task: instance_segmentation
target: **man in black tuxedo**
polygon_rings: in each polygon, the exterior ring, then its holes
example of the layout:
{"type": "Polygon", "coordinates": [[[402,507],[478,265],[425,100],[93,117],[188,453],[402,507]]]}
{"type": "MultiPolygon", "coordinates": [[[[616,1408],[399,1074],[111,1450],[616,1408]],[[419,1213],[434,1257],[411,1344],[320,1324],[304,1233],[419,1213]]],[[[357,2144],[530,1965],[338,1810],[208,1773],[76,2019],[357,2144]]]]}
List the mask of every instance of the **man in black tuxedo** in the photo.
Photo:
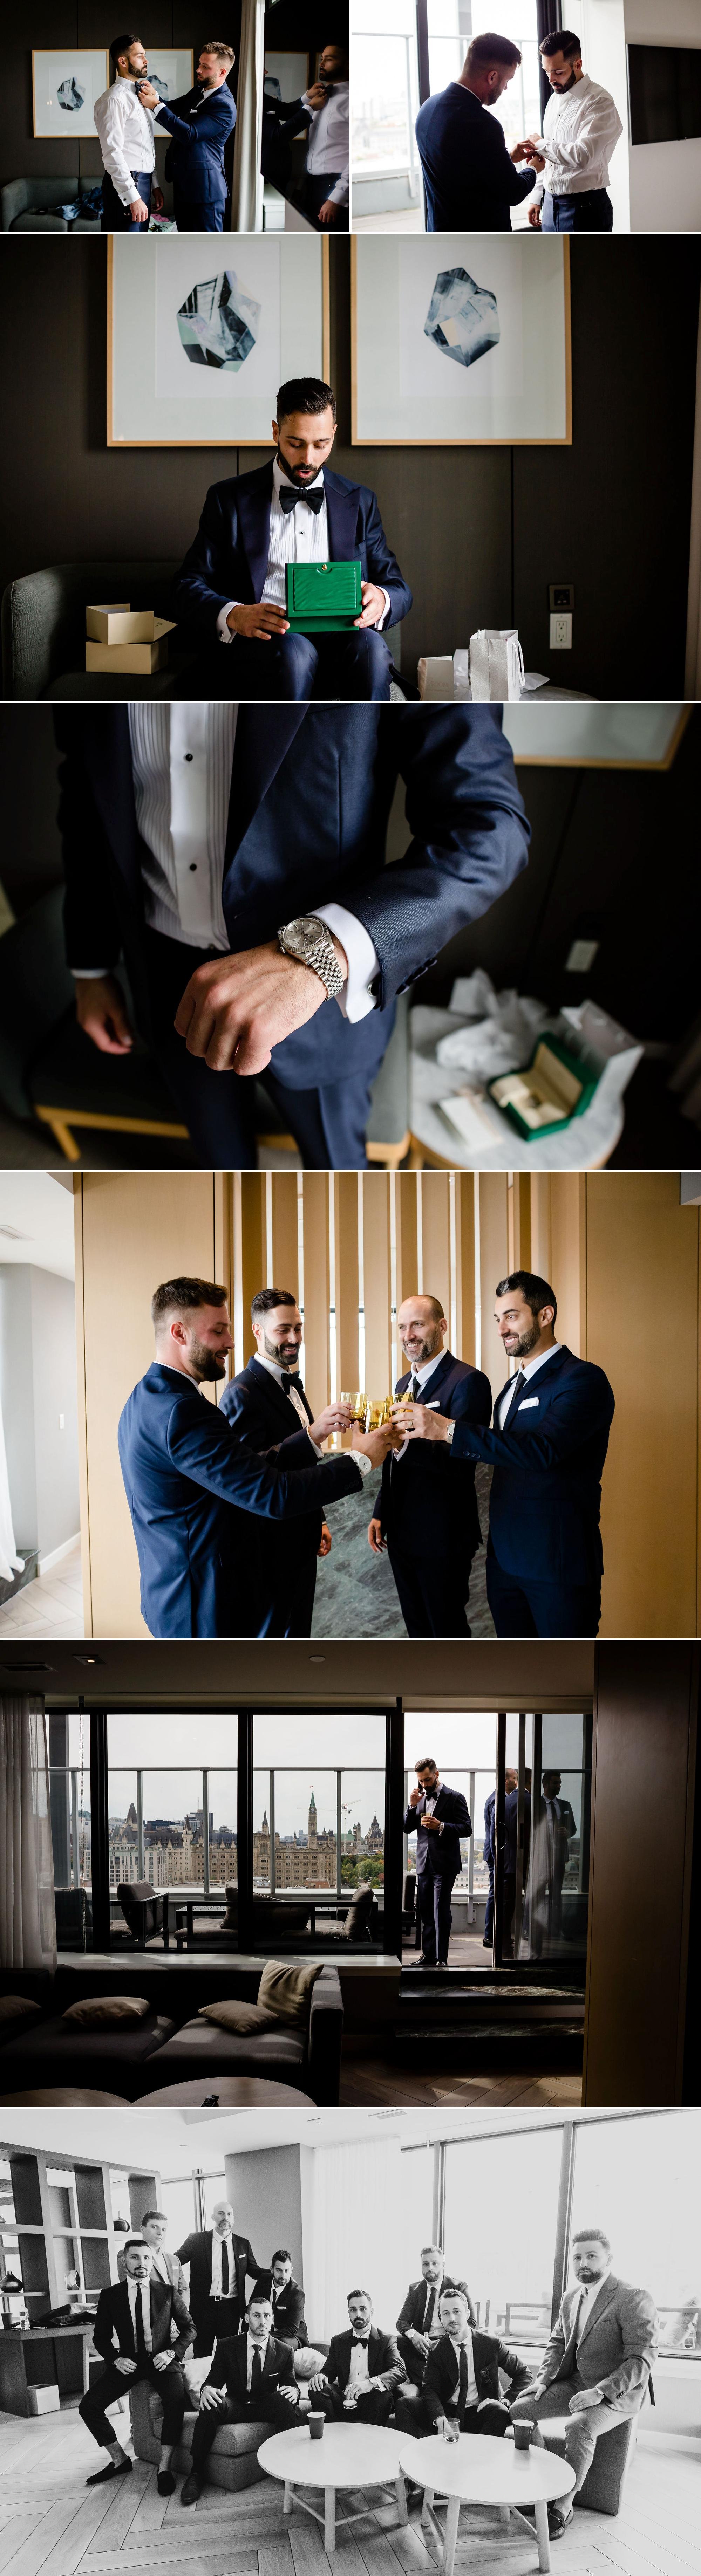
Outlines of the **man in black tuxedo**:
{"type": "Polygon", "coordinates": [[[133,2464],[114,2434],[106,2409],[140,2380],[148,2380],[157,2390],[163,2405],[161,2451],[157,2482],[159,2495],[170,2495],[176,2486],[169,2462],[182,2432],[185,2398],[182,2363],[195,2335],[195,2324],[180,2293],[170,2283],[151,2278],[152,2258],[150,2248],[139,2238],[129,2238],[124,2246],[125,2279],[100,2291],[93,2335],[94,2346],[107,2365],[80,2401],[79,2413],[96,2442],[109,2452],[108,2465],[88,2478],[89,2486],[129,2474],[133,2464]],[[173,2341],[171,2331],[174,2324],[178,2331],[173,2341]]]}
{"type": "Polygon", "coordinates": [[[305,2296],[303,2287],[293,2277],[292,2257],[286,2249],[278,2249],[272,2256],[269,2276],[264,2276],[256,2286],[260,2290],[269,2288],[272,2311],[272,2323],[275,2340],[278,2345],[284,2343],[293,2351],[309,2342],[304,2312],[305,2296]]]}
{"type": "Polygon", "coordinates": [[[291,379],[279,388],[272,432],[274,455],[264,466],[209,489],[197,536],[185,558],[175,589],[176,609],[205,659],[200,675],[203,696],[279,699],[389,699],[392,662],[383,634],[411,608],[411,595],[386,539],[375,493],[328,470],[338,420],[332,387],[312,377],[291,379]],[[286,564],[348,562],[360,557],[362,611],[349,629],[308,635],[290,628],[286,608],[286,564]]]}
{"type": "Polygon", "coordinates": [[[286,2430],[298,2401],[291,2345],[277,2341],[272,2332],[273,2312],[270,2299],[255,2291],[251,2296],[246,2315],[246,2333],[217,2342],[215,2358],[201,2393],[200,2409],[192,2436],[192,2469],[182,2486],[180,2502],[185,2507],[195,2504],[202,2488],[206,2459],[220,2425],[227,2423],[263,2422],[274,2432],[286,2430]]]}
{"type": "Polygon", "coordinates": [[[211,2353],[215,2344],[240,2333],[246,2309],[246,2278],[255,2283],[263,2269],[254,2254],[248,2239],[234,2231],[234,2209],[229,2201],[218,2201],[212,2209],[212,2229],[190,2234],[177,2251],[181,2262],[190,2266],[189,2304],[196,2328],[195,2359],[211,2353]]]}
{"type": "MultiPolygon", "coordinates": [[[[467,1466],[456,1496],[442,1450],[416,1449],[406,1436],[400,1447],[389,1451],[384,1463],[379,1498],[367,1532],[371,1551],[379,1555],[386,1546],[406,1628],[410,1637],[470,1637],[466,1608],[473,1557],[481,1542],[473,1469],[467,1466]]],[[[491,1413],[491,1387],[487,1376],[443,1347],[449,1328],[439,1299],[423,1294],[405,1298],[398,1312],[398,1332],[410,1366],[397,1382],[396,1395],[438,1410],[442,1417],[488,1426],[491,1413]]]]}
{"type": "Polygon", "coordinates": [[[403,1828],[405,1834],[417,1833],[416,1869],[417,1879],[417,1902],[422,1930],[421,1967],[447,1969],[449,1941],[452,1922],[451,1897],[454,1881],[462,1866],[460,1838],[472,1835],[472,1824],[464,1795],[441,1784],[437,1766],[432,1757],[423,1758],[415,1764],[417,1786],[411,1791],[403,1828]]]}
{"type": "Polygon", "coordinates": [[[445,2282],[439,2302],[441,2337],[428,2354],[421,2397],[422,2411],[434,2432],[442,2432],[445,2419],[458,2421],[460,2433],[503,2436],[510,2422],[510,2405],[500,2396],[499,2371],[510,2381],[510,2396],[517,2397],[529,2384],[529,2372],[516,2353],[495,2337],[481,2333],[470,2324],[468,2295],[461,2286],[445,2282]]]}
{"type": "Polygon", "coordinates": [[[349,2328],[331,2339],[324,2371],[313,2375],[308,2384],[316,2407],[334,2422],[358,2420],[378,2425],[387,2424],[392,2409],[395,2390],[407,2375],[394,2338],[377,2329],[373,2323],[373,2304],[368,2292],[358,2288],[348,2295],[349,2328]]]}
{"type": "Polygon", "coordinates": [[[256,1077],[261,1079],[308,1166],[321,1169],[366,1166],[365,1136],[371,1088],[392,1032],[396,995],[434,961],[438,948],[497,901],[526,863],[529,829],[496,707],[221,707],[149,702],[66,709],[54,720],[62,762],[60,815],[66,884],[66,936],[80,1026],[103,1053],[129,1054],[134,1038],[116,968],[125,960],[140,1033],[156,1057],[189,1132],[188,1161],[229,1170],[256,1164],[256,1077]],[[404,859],[386,867],[386,829],[399,780],[406,782],[409,846],[404,859]]]}
{"type": "MultiPolygon", "coordinates": [[[[258,1352],[225,1388],[220,1407],[241,1449],[261,1453],[286,1470],[309,1466],[323,1457],[323,1444],[330,1433],[348,1427],[351,1414],[337,1403],[327,1405],[315,1419],[299,1374],[298,1362],[304,1327],[292,1293],[272,1287],[258,1291],[252,1300],[251,1319],[258,1352]]],[[[319,1509],[292,1523],[259,1536],[258,1574],[262,1624],[258,1628],[258,1636],[311,1637],[317,1558],[327,1556],[332,1545],[331,1532],[319,1509]]]]}
{"type": "Polygon", "coordinates": [[[444,2257],[440,2247],[428,2245],[421,2250],[421,2279],[411,2283],[397,2319],[397,2345],[408,2379],[418,2387],[422,2386],[428,2355],[434,2342],[440,2338],[439,2301],[444,2272],[444,2257]]]}
{"type": "Polygon", "coordinates": [[[423,173],[427,232],[511,232],[511,207],[523,200],[535,184],[535,170],[517,170],[514,164],[524,156],[521,142],[509,153],[499,118],[491,113],[521,63],[520,49],[507,37],[485,32],[472,38],[460,76],[424,101],[416,120],[416,133],[423,173]]]}
{"type": "Polygon", "coordinates": [[[577,1832],[576,1820],[570,1801],[561,1795],[562,1782],[560,1769],[543,1769],[541,1780],[541,1796],[534,1809],[531,1896],[532,1919],[531,1932],[541,1949],[562,1940],[563,1925],[562,1892],[570,1845],[577,1832]]]}

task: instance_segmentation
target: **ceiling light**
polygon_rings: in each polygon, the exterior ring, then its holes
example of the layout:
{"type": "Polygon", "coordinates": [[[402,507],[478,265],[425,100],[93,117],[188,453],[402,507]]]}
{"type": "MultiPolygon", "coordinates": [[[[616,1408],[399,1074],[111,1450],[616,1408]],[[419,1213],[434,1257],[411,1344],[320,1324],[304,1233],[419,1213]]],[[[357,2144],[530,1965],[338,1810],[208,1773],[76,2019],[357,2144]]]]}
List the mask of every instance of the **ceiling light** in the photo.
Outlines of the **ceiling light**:
{"type": "Polygon", "coordinates": [[[96,1654],[75,1653],[72,1659],[79,1665],[88,1667],[100,1665],[105,1660],[96,1654]]]}

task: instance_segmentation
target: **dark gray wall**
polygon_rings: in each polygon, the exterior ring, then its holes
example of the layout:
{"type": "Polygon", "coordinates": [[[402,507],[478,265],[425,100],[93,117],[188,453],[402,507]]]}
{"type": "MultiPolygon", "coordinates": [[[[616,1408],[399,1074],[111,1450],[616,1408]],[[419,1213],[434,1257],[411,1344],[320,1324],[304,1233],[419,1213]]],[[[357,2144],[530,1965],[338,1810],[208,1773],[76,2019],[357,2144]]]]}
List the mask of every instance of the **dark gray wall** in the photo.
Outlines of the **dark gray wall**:
{"type": "MultiPolygon", "coordinates": [[[[572,273],[574,443],[571,449],[452,448],[350,448],[350,243],[332,242],[332,375],[339,403],[338,470],[377,489],[387,533],[412,584],[415,603],[402,631],[402,665],[414,675],[419,653],[445,653],[466,642],[477,623],[519,624],[528,668],[549,668],[548,583],[567,578],[575,583],[574,651],[555,657],[558,679],[596,696],[662,697],[682,695],[701,244],[690,236],[669,242],[653,239],[573,243],[572,273]]],[[[145,556],[179,558],[193,537],[208,484],[261,463],[263,451],[231,448],[108,451],[105,442],[106,326],[106,242],[76,238],[62,259],[59,295],[55,240],[19,236],[0,271],[0,330],[15,363],[6,370],[0,470],[5,512],[1,582],[52,562],[133,557],[136,530],[142,532],[145,556]]]]}
{"type": "Polygon", "coordinates": [[[73,1283],[30,1263],[0,1263],[0,1392],[15,1535],[18,1546],[35,1547],[44,1558],[79,1532],[75,1304],[73,1283]],[[59,1427],[59,1415],[64,1414],[64,1430],[59,1427]]]}
{"type": "Polygon", "coordinates": [[[261,2269],[268,2268],[272,2252],[286,2247],[292,2258],[294,2278],[302,2282],[302,2232],[299,2146],[291,2145],[250,2152],[235,2152],[225,2157],[226,2190],[233,2203],[237,2230],[248,2237],[261,2269]]]}

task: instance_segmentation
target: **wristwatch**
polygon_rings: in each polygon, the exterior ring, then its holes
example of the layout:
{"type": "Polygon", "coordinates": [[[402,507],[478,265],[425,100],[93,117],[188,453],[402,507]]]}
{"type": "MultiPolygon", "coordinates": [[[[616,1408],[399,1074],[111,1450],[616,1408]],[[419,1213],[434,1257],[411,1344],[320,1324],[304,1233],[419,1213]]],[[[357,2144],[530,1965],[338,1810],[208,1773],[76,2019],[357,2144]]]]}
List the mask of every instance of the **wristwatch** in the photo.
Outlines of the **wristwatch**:
{"type": "Polygon", "coordinates": [[[344,978],[338,964],[331,936],[325,923],[316,916],[301,916],[293,919],[279,929],[277,934],[282,951],[309,968],[318,975],[329,997],[336,997],[343,988],[344,978]]]}

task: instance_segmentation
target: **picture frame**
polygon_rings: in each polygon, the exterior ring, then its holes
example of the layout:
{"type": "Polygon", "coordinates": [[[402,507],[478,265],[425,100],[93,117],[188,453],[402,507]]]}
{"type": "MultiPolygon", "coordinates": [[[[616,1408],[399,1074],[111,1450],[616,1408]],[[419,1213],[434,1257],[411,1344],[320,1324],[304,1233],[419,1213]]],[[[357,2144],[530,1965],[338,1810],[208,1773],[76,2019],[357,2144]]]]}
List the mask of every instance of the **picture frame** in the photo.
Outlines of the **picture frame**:
{"type": "MultiPolygon", "coordinates": [[[[261,446],[269,449],[277,386],[289,375],[312,373],[328,381],[330,354],[329,244],[316,235],[274,234],[217,237],[146,237],[136,262],[126,237],[108,239],[107,380],[107,447],[261,446]],[[225,274],[235,277],[242,303],[239,356],[233,333],[233,366],[222,365],[216,297],[210,293],[214,279],[225,274]],[[208,359],[206,310],[214,319],[208,359]],[[197,311],[197,288],[204,290],[197,311]]],[[[223,309],[231,315],[233,301],[229,292],[223,309]]],[[[227,345],[232,345],[231,325],[227,325],[227,345]]]]}
{"type": "Polygon", "coordinates": [[[569,241],[563,237],[452,235],[351,237],[352,445],[569,446],[572,442],[571,331],[569,241]]]}
{"type": "Polygon", "coordinates": [[[552,702],[539,705],[537,693],[527,701],[503,706],[503,727],[518,766],[665,771],[671,769],[693,708],[686,702],[616,701],[571,701],[565,708],[552,702]]]}
{"type": "MultiPolygon", "coordinates": [[[[144,46],[149,66],[148,78],[156,83],[163,81],[166,94],[166,102],[170,103],[174,98],[185,95],[194,85],[194,52],[191,47],[172,48],[156,45],[152,48],[145,42],[144,46]]],[[[158,127],[158,116],[154,110],[156,129],[166,135],[167,129],[158,127]]]]}
{"type": "Polygon", "coordinates": [[[312,75],[312,58],[309,51],[266,47],[264,58],[264,80],[271,77],[280,83],[279,94],[281,98],[292,100],[305,93],[309,86],[312,75]]]}
{"type": "Polygon", "coordinates": [[[68,141],[95,138],[93,110],[96,100],[108,89],[110,78],[109,50],[69,44],[32,50],[33,133],[35,138],[68,141]]]}

